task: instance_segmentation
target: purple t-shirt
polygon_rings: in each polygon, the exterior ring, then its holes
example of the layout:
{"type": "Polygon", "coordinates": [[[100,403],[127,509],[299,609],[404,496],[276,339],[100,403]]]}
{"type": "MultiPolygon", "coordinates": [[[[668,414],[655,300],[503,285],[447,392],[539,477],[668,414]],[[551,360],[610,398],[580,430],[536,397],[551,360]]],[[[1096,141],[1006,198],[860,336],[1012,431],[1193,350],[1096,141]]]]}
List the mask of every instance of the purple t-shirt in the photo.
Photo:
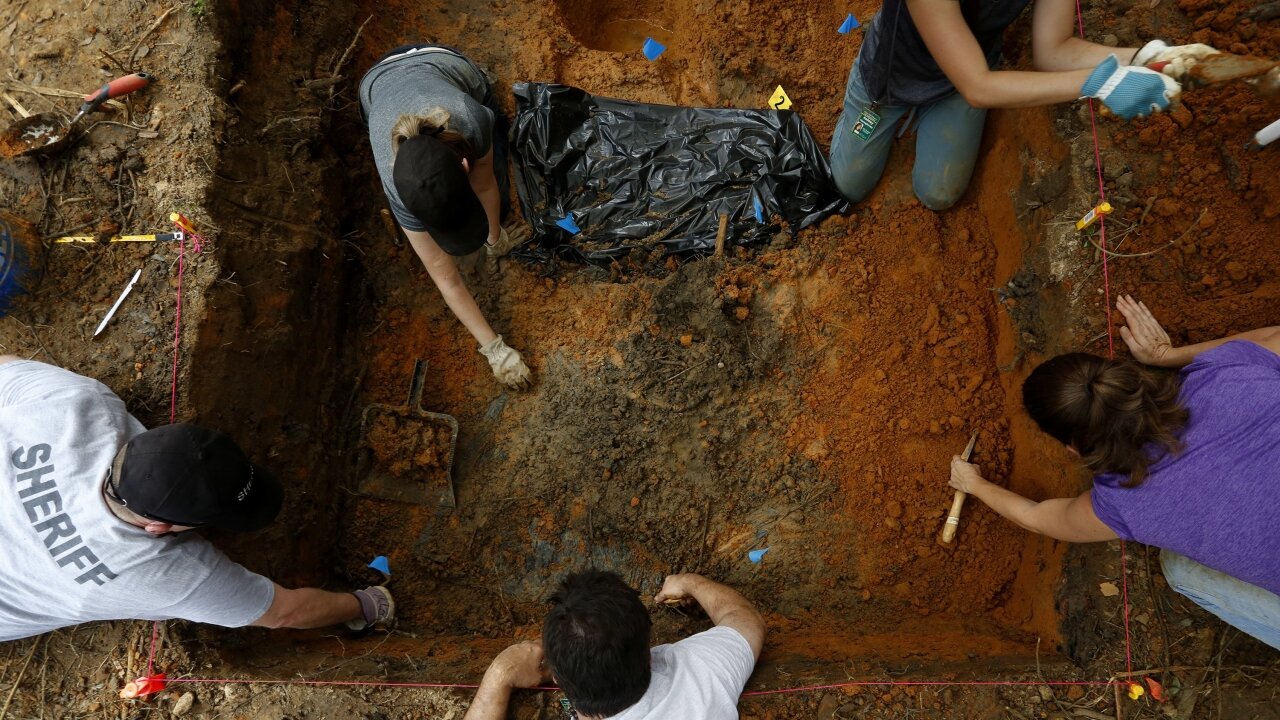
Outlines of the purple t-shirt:
{"type": "Polygon", "coordinates": [[[1148,478],[1137,488],[1120,487],[1126,475],[1106,474],[1095,476],[1091,502],[1099,519],[1123,538],[1169,549],[1229,575],[1280,594],[1280,534],[1275,531],[1280,505],[1280,355],[1249,341],[1232,341],[1201,354],[1183,370],[1180,399],[1191,415],[1183,436],[1185,450],[1165,457],[1152,466],[1148,478]]]}

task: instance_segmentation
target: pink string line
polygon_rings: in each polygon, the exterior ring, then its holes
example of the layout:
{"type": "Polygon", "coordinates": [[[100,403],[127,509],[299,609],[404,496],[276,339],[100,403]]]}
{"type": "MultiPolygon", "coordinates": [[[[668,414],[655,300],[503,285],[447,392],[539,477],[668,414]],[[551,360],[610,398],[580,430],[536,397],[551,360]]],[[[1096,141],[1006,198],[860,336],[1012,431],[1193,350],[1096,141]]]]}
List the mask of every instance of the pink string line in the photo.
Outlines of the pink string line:
{"type": "Polygon", "coordinates": [[[171,379],[171,402],[169,423],[173,424],[176,419],[177,389],[179,366],[180,337],[182,303],[182,287],[185,270],[185,251],[186,245],[184,233],[180,242],[180,248],[178,262],[178,272],[175,313],[171,379]]]}
{"type": "MultiPolygon", "coordinates": [[[[1103,687],[1117,685],[1126,687],[1131,683],[1124,681],[952,681],[868,680],[749,691],[742,693],[741,697],[754,697],[866,686],[981,686],[986,687],[1009,686],[1060,686],[1103,687]]],[[[266,680],[242,679],[166,678],[167,684],[256,684],[312,686],[349,686],[370,687],[474,690],[480,688],[479,684],[449,683],[383,682],[344,680],[266,680]]],[[[560,687],[540,686],[526,689],[541,692],[561,691],[560,687]]]]}
{"type": "MultiPolygon", "coordinates": [[[[199,234],[186,231],[180,223],[175,222],[175,227],[181,234],[178,264],[178,272],[175,307],[174,334],[171,377],[171,400],[169,421],[171,425],[176,421],[180,343],[181,338],[182,290],[185,271],[186,237],[191,236],[194,253],[201,254],[204,240],[199,234]]],[[[154,664],[160,621],[154,621],[152,630],[147,667],[148,676],[154,675],[154,664]]]]}
{"type": "MultiPolygon", "coordinates": [[[[880,681],[870,680],[743,692],[742,698],[867,686],[1102,686],[1120,685],[1127,686],[1129,682],[1107,681],[880,681]]],[[[263,684],[317,686],[344,686],[455,689],[478,689],[478,684],[349,681],[168,678],[166,683],[211,684],[263,684]]],[[[180,248],[176,304],[171,392],[170,423],[174,423],[176,416],[178,363],[179,357],[183,275],[185,271],[185,233],[180,248]]],[[[1103,260],[1104,300],[1106,311],[1109,357],[1114,357],[1114,342],[1111,324],[1109,281],[1106,246],[1105,216],[1099,216],[1099,227],[1103,260]]],[[[1132,672],[1132,664],[1125,542],[1121,540],[1122,579],[1127,672],[1132,672]]],[[[1105,201],[1105,188],[1093,102],[1089,97],[1088,104],[1092,129],[1095,161],[1101,201],[1105,201]]],[[[148,675],[152,675],[160,621],[154,621],[148,663],[148,675]]],[[[1084,38],[1083,20],[1079,0],[1075,0],[1080,38],[1084,38]]],[[[202,252],[202,237],[190,232],[196,254],[202,252]]],[[[538,691],[559,691],[557,687],[529,688],[538,691]]]]}
{"type": "MultiPolygon", "coordinates": [[[[1109,273],[1105,215],[1099,215],[1099,246],[1101,250],[1104,286],[1104,304],[1108,342],[1108,358],[1115,358],[1115,349],[1110,298],[1109,273]]],[[[1126,664],[1127,671],[1132,672],[1132,645],[1130,629],[1130,607],[1127,580],[1127,565],[1126,542],[1122,539],[1120,544],[1122,576],[1123,606],[1126,664]]],[[[1090,119],[1100,202],[1106,202],[1105,187],[1096,118],[1092,98],[1087,99],[1090,119]]],[[[1075,0],[1079,35],[1082,41],[1085,37],[1080,0],[1075,0]]]]}

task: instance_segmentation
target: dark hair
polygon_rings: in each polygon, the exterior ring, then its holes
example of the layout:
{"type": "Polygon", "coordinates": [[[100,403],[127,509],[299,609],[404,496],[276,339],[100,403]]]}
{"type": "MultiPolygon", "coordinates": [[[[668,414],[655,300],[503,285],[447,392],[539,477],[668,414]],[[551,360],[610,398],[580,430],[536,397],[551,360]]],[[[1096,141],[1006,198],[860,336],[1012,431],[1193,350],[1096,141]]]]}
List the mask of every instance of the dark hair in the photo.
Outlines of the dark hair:
{"type": "Polygon", "coordinates": [[[615,573],[590,569],[564,577],[550,602],[553,606],[544,621],[542,642],[547,662],[560,686],[580,714],[608,717],[619,713],[638,702],[644,695],[650,683],[650,618],[636,591],[615,573]]]}
{"type": "Polygon", "coordinates": [[[1168,454],[1182,450],[1180,435],[1189,418],[1189,412],[1179,403],[1180,377],[1171,373],[1157,373],[1128,360],[1109,360],[1087,353],[1071,353],[1058,356],[1038,366],[1022,384],[1023,404],[1040,429],[1079,452],[1086,466],[1094,473],[1120,473],[1130,476],[1121,486],[1136,487],[1146,479],[1149,466],[1168,454]]]}

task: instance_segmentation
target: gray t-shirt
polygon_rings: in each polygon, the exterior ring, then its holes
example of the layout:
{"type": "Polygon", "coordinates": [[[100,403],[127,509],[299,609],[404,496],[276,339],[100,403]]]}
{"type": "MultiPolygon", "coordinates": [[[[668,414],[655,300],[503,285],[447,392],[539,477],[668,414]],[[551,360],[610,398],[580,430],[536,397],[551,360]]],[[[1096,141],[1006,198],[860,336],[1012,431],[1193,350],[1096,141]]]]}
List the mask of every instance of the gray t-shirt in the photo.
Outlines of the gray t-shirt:
{"type": "Polygon", "coordinates": [[[649,687],[640,701],[618,714],[611,716],[609,720],[668,720],[674,718],[698,718],[702,720],[738,720],[737,702],[754,669],[755,659],[749,643],[737,630],[722,625],[672,644],[655,647],[651,651],[651,679],[649,687]]]}
{"type": "Polygon", "coordinates": [[[421,115],[436,107],[441,107],[450,113],[449,127],[462,135],[473,148],[478,158],[485,156],[491,149],[495,118],[492,111],[483,105],[489,91],[489,82],[474,64],[460,55],[442,48],[428,48],[400,54],[379,62],[366,73],[359,86],[360,102],[366,117],[376,166],[391,209],[397,220],[406,230],[426,231],[425,225],[408,211],[398,196],[393,177],[394,158],[391,141],[392,130],[401,115],[421,115]]]}
{"type": "Polygon", "coordinates": [[[232,627],[250,625],[267,611],[274,597],[274,583],[229,560],[206,540],[190,532],[157,538],[115,517],[107,507],[100,488],[116,452],[130,438],[145,430],[126,410],[122,401],[101,383],[60,368],[32,361],[13,361],[0,367],[0,535],[0,643],[88,621],[116,619],[184,619],[232,627]]]}

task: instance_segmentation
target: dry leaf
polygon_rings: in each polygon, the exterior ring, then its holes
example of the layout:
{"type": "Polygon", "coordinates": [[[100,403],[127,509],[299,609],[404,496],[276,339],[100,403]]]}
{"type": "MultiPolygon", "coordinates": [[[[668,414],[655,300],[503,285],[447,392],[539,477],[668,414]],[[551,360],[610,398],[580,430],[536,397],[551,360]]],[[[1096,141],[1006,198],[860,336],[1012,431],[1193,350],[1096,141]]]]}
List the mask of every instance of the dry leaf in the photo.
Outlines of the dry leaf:
{"type": "Polygon", "coordinates": [[[1113,597],[1119,594],[1120,592],[1119,588],[1114,583],[1108,582],[1104,582],[1100,584],[1101,594],[1105,597],[1113,597]]]}

